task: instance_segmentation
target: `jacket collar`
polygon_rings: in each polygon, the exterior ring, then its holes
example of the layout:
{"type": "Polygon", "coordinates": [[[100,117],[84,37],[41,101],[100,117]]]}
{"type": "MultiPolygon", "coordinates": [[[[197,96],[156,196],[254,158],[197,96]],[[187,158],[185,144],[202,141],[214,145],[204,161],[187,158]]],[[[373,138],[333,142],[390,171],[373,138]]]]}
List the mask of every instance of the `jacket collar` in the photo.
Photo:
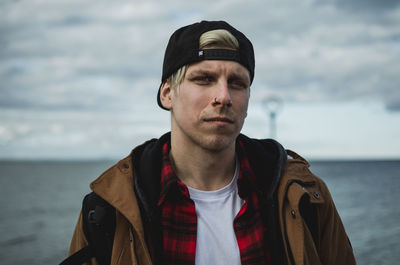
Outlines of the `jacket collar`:
{"type": "MultiPolygon", "coordinates": [[[[151,221],[155,213],[160,194],[160,176],[162,153],[162,146],[170,140],[170,133],[166,133],[158,139],[152,139],[137,147],[132,151],[130,155],[105,172],[97,179],[91,183],[91,189],[115,207],[122,212],[133,212],[129,208],[130,202],[138,200],[141,212],[146,221],[151,221]],[[136,196],[132,191],[133,186],[136,196]]],[[[269,139],[251,139],[241,133],[238,137],[243,145],[244,155],[248,158],[251,168],[256,176],[255,181],[257,186],[262,187],[264,200],[271,202],[286,164],[287,156],[286,152],[282,146],[276,141],[269,139]]]]}

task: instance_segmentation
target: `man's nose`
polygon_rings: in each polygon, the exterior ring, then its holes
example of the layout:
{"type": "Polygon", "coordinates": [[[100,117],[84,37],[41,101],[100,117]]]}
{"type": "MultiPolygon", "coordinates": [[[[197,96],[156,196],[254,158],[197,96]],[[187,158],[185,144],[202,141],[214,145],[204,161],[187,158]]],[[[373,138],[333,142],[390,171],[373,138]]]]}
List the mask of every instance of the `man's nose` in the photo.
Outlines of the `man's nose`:
{"type": "Polygon", "coordinates": [[[232,104],[232,102],[229,88],[227,80],[219,80],[216,85],[216,89],[215,96],[213,100],[213,104],[214,106],[222,104],[222,105],[230,107],[232,104]]]}

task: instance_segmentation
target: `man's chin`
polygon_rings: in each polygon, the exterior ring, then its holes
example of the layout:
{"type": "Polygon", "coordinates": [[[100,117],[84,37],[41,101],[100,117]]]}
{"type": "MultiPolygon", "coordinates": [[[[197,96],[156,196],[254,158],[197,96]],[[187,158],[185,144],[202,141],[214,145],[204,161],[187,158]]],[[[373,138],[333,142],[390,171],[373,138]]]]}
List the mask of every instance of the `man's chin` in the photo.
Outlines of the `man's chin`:
{"type": "Polygon", "coordinates": [[[224,151],[230,148],[235,145],[236,136],[218,135],[214,135],[216,136],[210,136],[205,139],[199,144],[203,147],[202,148],[210,152],[217,153],[223,152],[224,151]]]}

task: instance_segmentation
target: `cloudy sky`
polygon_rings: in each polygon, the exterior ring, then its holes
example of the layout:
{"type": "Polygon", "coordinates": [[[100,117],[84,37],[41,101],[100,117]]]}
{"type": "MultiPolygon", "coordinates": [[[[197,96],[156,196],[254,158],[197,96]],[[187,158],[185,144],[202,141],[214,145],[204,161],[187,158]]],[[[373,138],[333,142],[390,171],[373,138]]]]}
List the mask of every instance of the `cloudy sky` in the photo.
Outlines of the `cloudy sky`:
{"type": "Polygon", "coordinates": [[[169,113],[158,108],[156,104],[156,93],[160,80],[163,55],[169,36],[179,27],[202,20],[226,20],[247,35],[254,45],[256,56],[256,76],[252,88],[249,113],[243,132],[250,136],[259,138],[270,136],[270,122],[264,98],[278,98],[283,102],[277,116],[277,138],[284,146],[312,159],[337,158],[400,158],[400,5],[398,0],[258,0],[147,1],[27,0],[1,0],[0,8],[0,158],[7,159],[64,159],[122,158],[136,145],[149,138],[158,137],[169,129],[169,113]]]}

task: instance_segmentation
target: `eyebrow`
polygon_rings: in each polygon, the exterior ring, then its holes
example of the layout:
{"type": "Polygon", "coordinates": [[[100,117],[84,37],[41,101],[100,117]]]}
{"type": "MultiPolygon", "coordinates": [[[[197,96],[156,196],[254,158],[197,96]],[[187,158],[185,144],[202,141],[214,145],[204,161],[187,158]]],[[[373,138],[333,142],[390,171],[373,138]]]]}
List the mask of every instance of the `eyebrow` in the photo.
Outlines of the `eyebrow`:
{"type": "Polygon", "coordinates": [[[213,76],[216,74],[211,71],[206,70],[202,69],[196,69],[198,70],[194,70],[188,74],[188,77],[198,75],[209,75],[213,76]]]}
{"type": "Polygon", "coordinates": [[[247,77],[247,76],[235,73],[231,73],[233,74],[229,75],[229,78],[232,79],[237,79],[250,83],[250,79],[248,78],[247,77]]]}

